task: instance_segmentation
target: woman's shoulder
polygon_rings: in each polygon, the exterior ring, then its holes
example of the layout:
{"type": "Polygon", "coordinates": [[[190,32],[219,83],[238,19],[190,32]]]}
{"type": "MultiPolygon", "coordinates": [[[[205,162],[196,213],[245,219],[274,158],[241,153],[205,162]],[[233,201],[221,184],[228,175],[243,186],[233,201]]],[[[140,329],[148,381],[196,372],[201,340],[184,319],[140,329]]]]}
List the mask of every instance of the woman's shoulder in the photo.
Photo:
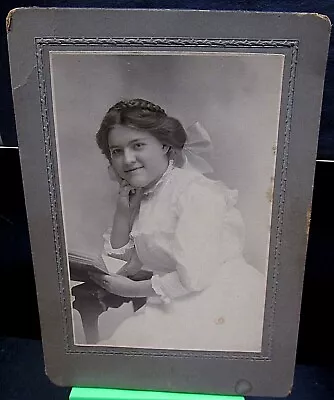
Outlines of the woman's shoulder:
{"type": "Polygon", "coordinates": [[[175,167],[172,172],[171,174],[172,178],[174,184],[187,185],[193,182],[204,179],[209,180],[206,177],[197,171],[193,169],[189,168],[183,168],[175,167]]]}
{"type": "Polygon", "coordinates": [[[173,187],[176,198],[180,200],[185,199],[190,200],[203,199],[203,201],[207,202],[211,199],[212,200],[222,201],[229,206],[233,206],[236,204],[238,196],[238,191],[229,189],[222,181],[213,180],[205,176],[196,170],[189,168],[176,168],[173,170],[172,177],[173,187]]]}

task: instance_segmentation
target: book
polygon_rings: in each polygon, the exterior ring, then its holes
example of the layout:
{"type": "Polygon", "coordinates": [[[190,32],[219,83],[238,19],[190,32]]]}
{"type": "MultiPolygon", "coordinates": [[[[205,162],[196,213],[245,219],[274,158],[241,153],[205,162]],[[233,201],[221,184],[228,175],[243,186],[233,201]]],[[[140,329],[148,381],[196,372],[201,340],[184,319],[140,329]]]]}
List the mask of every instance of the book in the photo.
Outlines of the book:
{"type": "Polygon", "coordinates": [[[90,256],[77,252],[69,252],[68,255],[70,278],[73,280],[87,282],[85,281],[90,280],[89,275],[90,272],[101,274],[105,274],[109,275],[109,272],[102,258],[95,256],[90,256]]]}
{"type": "Polygon", "coordinates": [[[86,282],[90,280],[89,273],[104,274],[109,275],[113,273],[117,273],[120,268],[126,263],[125,261],[103,254],[100,257],[95,254],[86,254],[82,252],[74,251],[69,251],[68,256],[70,276],[71,280],[86,282]]]}

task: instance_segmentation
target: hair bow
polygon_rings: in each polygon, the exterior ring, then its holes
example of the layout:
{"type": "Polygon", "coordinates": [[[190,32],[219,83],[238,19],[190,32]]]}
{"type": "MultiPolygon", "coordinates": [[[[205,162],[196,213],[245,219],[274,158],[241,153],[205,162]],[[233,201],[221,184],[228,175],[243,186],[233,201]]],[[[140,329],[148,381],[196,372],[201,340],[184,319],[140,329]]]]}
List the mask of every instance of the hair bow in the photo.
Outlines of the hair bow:
{"type": "Polygon", "coordinates": [[[209,135],[205,128],[198,122],[196,122],[186,129],[187,136],[187,140],[185,144],[182,152],[185,163],[186,168],[188,163],[189,165],[203,174],[214,172],[211,166],[200,154],[206,153],[210,154],[213,149],[212,143],[209,135]]]}

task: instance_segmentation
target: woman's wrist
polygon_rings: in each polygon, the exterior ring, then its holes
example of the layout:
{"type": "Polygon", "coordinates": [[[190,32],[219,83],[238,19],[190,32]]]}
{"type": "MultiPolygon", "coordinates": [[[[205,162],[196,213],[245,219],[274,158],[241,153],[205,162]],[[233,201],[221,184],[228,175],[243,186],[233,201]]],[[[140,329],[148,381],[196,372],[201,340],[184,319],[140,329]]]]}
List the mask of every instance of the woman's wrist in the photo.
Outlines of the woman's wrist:
{"type": "Polygon", "coordinates": [[[90,275],[92,280],[103,288],[111,293],[124,297],[151,297],[157,295],[152,287],[152,283],[151,280],[135,281],[121,275],[116,274],[110,275],[99,275],[92,273],[90,275]]]}
{"type": "Polygon", "coordinates": [[[136,297],[150,297],[157,296],[157,295],[152,286],[152,280],[150,279],[148,280],[138,281],[134,283],[138,284],[138,294],[140,294],[136,297]]]}
{"type": "Polygon", "coordinates": [[[112,248],[115,249],[120,249],[124,247],[125,246],[127,246],[130,240],[130,236],[129,233],[125,233],[122,235],[111,234],[110,239],[110,243],[112,248]]]}
{"type": "Polygon", "coordinates": [[[114,293],[124,297],[151,297],[157,295],[152,287],[152,283],[151,280],[134,281],[126,277],[120,276],[120,279],[114,279],[113,285],[114,293]]]}
{"type": "Polygon", "coordinates": [[[120,248],[126,245],[129,241],[129,237],[131,229],[131,215],[125,211],[116,210],[114,218],[112,231],[110,237],[110,243],[113,248],[120,248]]]}
{"type": "Polygon", "coordinates": [[[129,218],[130,220],[132,212],[130,207],[125,205],[120,202],[118,202],[116,206],[115,216],[120,216],[124,218],[129,218]]]}
{"type": "MultiPolygon", "coordinates": [[[[116,290],[119,290],[118,295],[126,297],[149,297],[156,296],[156,293],[152,287],[151,279],[147,280],[139,281],[134,281],[126,277],[122,277],[125,281],[119,281],[120,285],[116,290]]],[[[116,286],[118,286],[116,282],[116,286]]]]}

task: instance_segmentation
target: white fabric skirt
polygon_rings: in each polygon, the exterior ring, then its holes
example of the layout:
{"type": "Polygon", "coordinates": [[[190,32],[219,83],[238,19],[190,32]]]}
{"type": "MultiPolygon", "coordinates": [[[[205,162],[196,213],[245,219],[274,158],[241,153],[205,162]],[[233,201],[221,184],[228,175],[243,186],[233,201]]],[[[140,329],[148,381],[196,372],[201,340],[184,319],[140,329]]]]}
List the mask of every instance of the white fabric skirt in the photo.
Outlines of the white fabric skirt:
{"type": "Polygon", "coordinates": [[[266,285],[265,277],[241,258],[225,263],[222,267],[220,272],[211,286],[202,292],[175,299],[169,304],[151,304],[150,302],[144,307],[122,322],[110,338],[99,343],[100,345],[142,348],[232,351],[244,351],[260,352],[261,348],[266,285]]]}

